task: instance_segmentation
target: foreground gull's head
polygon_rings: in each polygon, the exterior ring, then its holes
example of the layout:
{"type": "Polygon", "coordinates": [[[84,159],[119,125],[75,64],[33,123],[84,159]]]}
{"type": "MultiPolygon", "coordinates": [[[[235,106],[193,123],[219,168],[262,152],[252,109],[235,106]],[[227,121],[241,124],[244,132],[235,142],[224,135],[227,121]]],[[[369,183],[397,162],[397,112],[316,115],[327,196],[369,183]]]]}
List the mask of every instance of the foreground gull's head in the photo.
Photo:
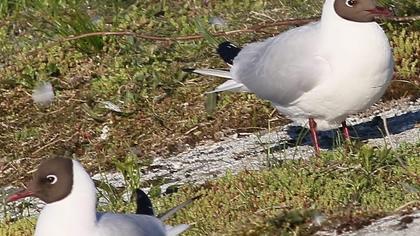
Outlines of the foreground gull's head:
{"type": "Polygon", "coordinates": [[[152,215],[130,214],[118,214],[96,211],[96,190],[93,181],[80,163],[74,160],[65,158],[58,157],[45,160],[40,164],[31,181],[28,183],[26,188],[11,195],[7,198],[7,202],[15,201],[30,196],[37,197],[46,203],[39,216],[35,231],[35,236],[50,236],[57,235],[66,236],[83,235],[118,236],[122,235],[129,236],[154,236],[177,235],[188,229],[189,225],[178,225],[173,227],[163,224],[162,220],[152,215]]]}
{"type": "Polygon", "coordinates": [[[73,181],[73,167],[71,159],[59,158],[53,158],[41,163],[34,175],[32,180],[28,184],[27,188],[20,191],[10,196],[7,200],[9,202],[18,200],[25,197],[32,196],[36,197],[40,199],[46,203],[50,203],[61,200],[70,194],[72,189],[73,181]]]}

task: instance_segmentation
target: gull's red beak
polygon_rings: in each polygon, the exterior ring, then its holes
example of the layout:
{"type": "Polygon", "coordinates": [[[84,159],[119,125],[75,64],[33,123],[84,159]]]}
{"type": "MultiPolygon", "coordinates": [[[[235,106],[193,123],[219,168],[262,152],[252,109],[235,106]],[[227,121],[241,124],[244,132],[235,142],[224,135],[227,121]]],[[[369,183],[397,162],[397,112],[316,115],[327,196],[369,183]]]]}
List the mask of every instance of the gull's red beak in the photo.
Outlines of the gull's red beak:
{"type": "Polygon", "coordinates": [[[31,196],[33,196],[34,193],[31,191],[27,189],[22,189],[24,190],[21,190],[15,193],[8,196],[6,200],[7,203],[10,202],[16,201],[23,198],[31,196]]]}
{"type": "Polygon", "coordinates": [[[372,14],[382,16],[388,16],[388,17],[393,15],[393,14],[389,9],[382,7],[377,6],[377,7],[370,10],[366,10],[372,14]]]}

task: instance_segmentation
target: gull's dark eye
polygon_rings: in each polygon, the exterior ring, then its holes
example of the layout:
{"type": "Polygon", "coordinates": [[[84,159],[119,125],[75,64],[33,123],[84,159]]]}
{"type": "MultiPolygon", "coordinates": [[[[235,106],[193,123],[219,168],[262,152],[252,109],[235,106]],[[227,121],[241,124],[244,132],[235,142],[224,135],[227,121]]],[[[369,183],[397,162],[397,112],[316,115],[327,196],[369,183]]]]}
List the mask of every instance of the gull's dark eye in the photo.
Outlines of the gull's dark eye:
{"type": "Polygon", "coordinates": [[[46,178],[49,183],[51,184],[55,184],[56,183],[58,179],[57,176],[53,175],[48,175],[46,178]]]}
{"type": "Polygon", "coordinates": [[[354,7],[357,3],[357,1],[355,0],[346,0],[345,3],[348,7],[354,7]]]}

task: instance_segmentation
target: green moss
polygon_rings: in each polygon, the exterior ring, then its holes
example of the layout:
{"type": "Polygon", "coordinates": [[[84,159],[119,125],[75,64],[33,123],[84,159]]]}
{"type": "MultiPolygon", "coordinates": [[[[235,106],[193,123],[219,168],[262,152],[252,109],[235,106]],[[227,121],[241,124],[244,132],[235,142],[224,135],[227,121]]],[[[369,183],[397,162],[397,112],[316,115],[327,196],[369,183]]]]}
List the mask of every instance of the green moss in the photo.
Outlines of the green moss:
{"type": "MultiPolygon", "coordinates": [[[[394,48],[394,58],[396,62],[397,71],[399,72],[399,76],[404,79],[409,79],[419,75],[420,71],[419,57],[420,53],[420,32],[408,32],[405,28],[393,31],[392,40],[394,48]]],[[[418,83],[417,86],[420,86],[418,83]]]]}
{"type": "Polygon", "coordinates": [[[34,221],[36,220],[32,218],[30,219],[22,219],[12,222],[6,222],[0,221],[0,235],[3,236],[28,236],[33,235],[36,221],[34,221]]]}
{"type": "Polygon", "coordinates": [[[16,132],[14,136],[16,140],[21,141],[27,141],[31,139],[35,139],[39,136],[40,132],[41,131],[36,128],[32,127],[27,127],[29,128],[24,128],[16,132]]]}
{"type": "Polygon", "coordinates": [[[166,208],[189,197],[202,193],[204,197],[188,209],[180,213],[171,223],[189,222],[195,225],[187,235],[207,235],[211,233],[230,235],[234,234],[265,235],[274,235],[278,232],[303,234],[310,232],[314,210],[321,212],[331,219],[350,215],[367,218],[390,213],[400,206],[408,202],[420,199],[419,192],[408,192],[402,182],[413,187],[418,185],[411,174],[419,175],[420,172],[410,172],[414,169],[418,170],[420,162],[413,163],[413,159],[418,159],[419,144],[405,147],[395,152],[387,149],[378,149],[366,146],[353,155],[343,158],[340,153],[328,153],[330,158],[313,158],[308,161],[285,161],[281,166],[268,170],[256,172],[251,171],[243,172],[235,176],[228,175],[220,180],[212,181],[200,187],[185,187],[182,192],[167,198],[155,199],[158,208],[166,208]],[[401,166],[396,157],[400,158],[406,167],[401,166]]]}

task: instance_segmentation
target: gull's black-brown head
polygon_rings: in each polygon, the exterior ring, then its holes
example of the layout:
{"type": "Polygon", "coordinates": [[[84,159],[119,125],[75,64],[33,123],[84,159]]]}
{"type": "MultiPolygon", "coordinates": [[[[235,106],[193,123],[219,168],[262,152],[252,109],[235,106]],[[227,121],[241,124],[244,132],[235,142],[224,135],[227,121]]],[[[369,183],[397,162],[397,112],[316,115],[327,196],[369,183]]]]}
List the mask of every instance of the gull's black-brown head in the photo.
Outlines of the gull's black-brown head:
{"type": "Polygon", "coordinates": [[[374,21],[376,17],[385,16],[390,16],[392,13],[387,9],[383,7],[378,6],[376,0],[335,0],[334,5],[335,12],[341,17],[347,20],[357,22],[370,22],[374,21]]]}
{"type": "Polygon", "coordinates": [[[27,188],[20,191],[8,197],[7,202],[15,201],[22,198],[30,196],[36,197],[40,199],[46,203],[51,203],[62,200],[70,194],[72,190],[73,184],[73,163],[71,159],[58,157],[43,161],[39,166],[37,170],[34,174],[32,180],[28,183],[27,188]]]}

